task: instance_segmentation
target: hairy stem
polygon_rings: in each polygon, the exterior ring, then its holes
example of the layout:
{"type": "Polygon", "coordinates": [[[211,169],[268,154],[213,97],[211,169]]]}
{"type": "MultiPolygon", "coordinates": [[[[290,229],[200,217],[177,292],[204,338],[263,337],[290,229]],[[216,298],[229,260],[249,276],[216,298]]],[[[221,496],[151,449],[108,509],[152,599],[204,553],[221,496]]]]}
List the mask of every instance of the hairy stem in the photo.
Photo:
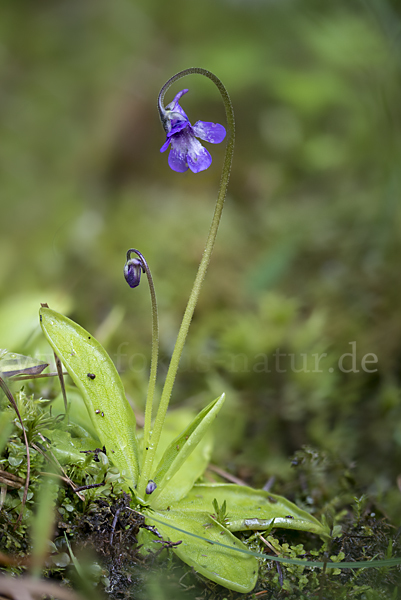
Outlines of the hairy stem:
{"type": "MultiPolygon", "coordinates": [[[[159,348],[159,336],[158,313],[157,303],[153,279],[148,265],[143,255],[137,249],[130,249],[127,253],[127,263],[130,259],[131,253],[135,253],[139,258],[146,273],[148,281],[151,298],[152,312],[152,341],[151,362],[149,383],[148,387],[145,411],[144,432],[144,436],[143,440],[144,448],[149,447],[150,439],[152,412],[157,373],[159,348]]],[[[138,497],[143,498],[147,482],[141,476],[138,485],[138,497]]],[[[147,464],[148,457],[145,450],[143,452],[141,474],[147,471],[147,464]]]]}

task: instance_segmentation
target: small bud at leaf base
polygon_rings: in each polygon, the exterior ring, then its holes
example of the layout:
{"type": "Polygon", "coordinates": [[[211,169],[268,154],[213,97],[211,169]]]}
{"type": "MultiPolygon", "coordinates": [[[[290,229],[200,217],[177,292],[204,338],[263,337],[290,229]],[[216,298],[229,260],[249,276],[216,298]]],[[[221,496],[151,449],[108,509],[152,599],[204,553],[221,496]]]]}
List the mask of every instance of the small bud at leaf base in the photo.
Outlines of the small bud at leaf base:
{"type": "Polygon", "coordinates": [[[156,483],[152,480],[149,480],[146,489],[146,494],[150,494],[154,492],[157,487],[156,483]]]}
{"type": "Polygon", "coordinates": [[[127,261],[124,267],[124,275],[127,282],[131,288],[135,288],[139,285],[143,268],[140,259],[134,258],[127,261]]]}

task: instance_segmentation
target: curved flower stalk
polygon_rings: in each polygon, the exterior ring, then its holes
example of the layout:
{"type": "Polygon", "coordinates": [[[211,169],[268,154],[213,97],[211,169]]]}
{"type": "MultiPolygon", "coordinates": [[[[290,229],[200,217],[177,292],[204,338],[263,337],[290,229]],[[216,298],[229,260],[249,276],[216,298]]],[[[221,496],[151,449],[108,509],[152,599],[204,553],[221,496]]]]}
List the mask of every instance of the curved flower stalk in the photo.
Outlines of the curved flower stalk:
{"type": "MultiPolygon", "coordinates": [[[[151,365],[147,396],[145,410],[144,433],[143,441],[144,448],[149,447],[150,444],[152,413],[157,374],[159,347],[159,337],[158,310],[155,290],[153,280],[150,269],[142,253],[132,248],[128,250],[126,263],[124,267],[124,275],[127,282],[132,289],[139,285],[142,272],[146,273],[148,281],[151,299],[152,311],[152,342],[151,365]],[[131,258],[131,254],[135,254],[137,258],[131,258]]],[[[140,498],[144,498],[146,494],[154,492],[151,484],[152,480],[147,481],[138,490],[140,498]],[[147,489],[143,489],[145,484],[147,489]],[[152,489],[152,492],[147,491],[152,489]]],[[[145,451],[142,456],[142,467],[141,472],[145,472],[146,456],[145,451]]]]}

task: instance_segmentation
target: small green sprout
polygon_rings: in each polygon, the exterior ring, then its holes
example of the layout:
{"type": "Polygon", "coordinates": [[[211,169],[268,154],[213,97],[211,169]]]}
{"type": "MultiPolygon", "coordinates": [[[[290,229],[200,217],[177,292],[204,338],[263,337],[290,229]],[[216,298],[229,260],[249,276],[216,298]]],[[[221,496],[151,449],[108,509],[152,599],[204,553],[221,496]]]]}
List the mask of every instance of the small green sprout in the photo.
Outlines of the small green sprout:
{"type": "Polygon", "coordinates": [[[223,525],[227,524],[228,518],[226,510],[227,506],[226,505],[226,501],[225,499],[220,507],[216,498],[214,498],[213,501],[213,506],[215,510],[215,512],[212,516],[216,521],[223,525]]]}

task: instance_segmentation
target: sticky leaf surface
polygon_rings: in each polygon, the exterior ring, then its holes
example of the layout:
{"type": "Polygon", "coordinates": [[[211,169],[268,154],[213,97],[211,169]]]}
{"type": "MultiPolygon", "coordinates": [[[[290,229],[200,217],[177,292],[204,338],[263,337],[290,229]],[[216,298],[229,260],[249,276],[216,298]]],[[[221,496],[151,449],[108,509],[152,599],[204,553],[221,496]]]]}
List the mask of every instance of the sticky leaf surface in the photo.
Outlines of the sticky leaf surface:
{"type": "Polygon", "coordinates": [[[152,522],[151,518],[147,519],[148,525],[154,525],[164,539],[168,539],[173,542],[183,542],[174,548],[175,554],[187,564],[191,566],[198,572],[209,579],[229,589],[244,593],[250,592],[256,584],[258,573],[258,563],[255,557],[239,552],[235,549],[246,549],[245,545],[223,526],[215,521],[208,512],[195,510],[183,512],[172,509],[168,511],[152,511],[149,516],[153,515],[166,523],[207,539],[207,541],[173,529],[158,522],[152,522]],[[225,544],[228,548],[215,545],[213,541],[225,544]]]}
{"type": "Polygon", "coordinates": [[[174,508],[183,512],[190,512],[194,510],[208,510],[214,514],[213,502],[215,498],[220,507],[226,501],[226,520],[224,524],[230,531],[265,530],[271,526],[281,528],[307,531],[325,537],[330,533],[316,518],[281,496],[272,494],[262,490],[256,490],[249,487],[232,484],[196,484],[184,499],[175,504],[174,508]]]}
{"type": "Polygon", "coordinates": [[[118,468],[122,476],[128,479],[132,487],[136,484],[138,477],[138,453],[135,432],[136,422],[134,414],[125,396],[123,385],[114,364],[100,343],[84,329],[66,317],[48,308],[41,308],[40,313],[42,330],[53,349],[59,357],[76,385],[79,389],[101,444],[105,446],[109,458],[118,468]]]}
{"type": "Polygon", "coordinates": [[[207,465],[210,454],[210,443],[201,443],[221,408],[225,398],[224,393],[202,410],[171,442],[165,451],[158,465],[152,478],[159,487],[149,498],[151,506],[157,508],[163,508],[185,496],[192,487],[194,483],[202,474],[207,465]]]}

